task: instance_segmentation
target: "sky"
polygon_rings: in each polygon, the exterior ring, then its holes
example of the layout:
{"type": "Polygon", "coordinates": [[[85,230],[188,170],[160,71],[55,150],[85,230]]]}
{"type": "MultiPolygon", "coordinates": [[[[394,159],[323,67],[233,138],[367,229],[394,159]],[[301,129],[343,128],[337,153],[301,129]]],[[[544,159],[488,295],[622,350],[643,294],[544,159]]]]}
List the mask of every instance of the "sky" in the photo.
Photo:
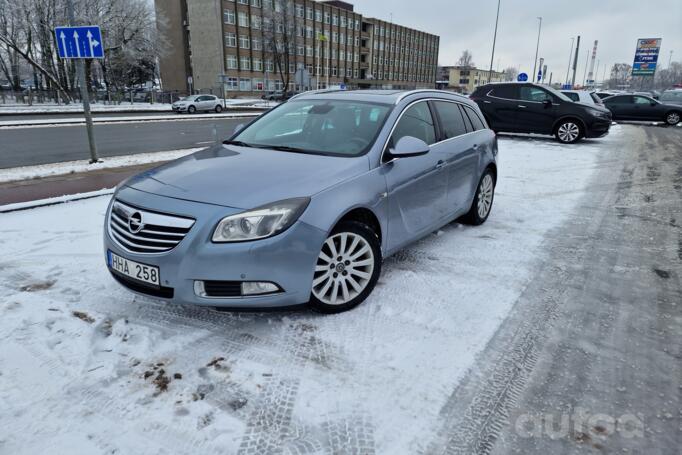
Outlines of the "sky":
{"type": "MultiPolygon", "coordinates": [[[[543,56],[554,81],[563,81],[566,76],[572,37],[581,36],[576,81],[582,81],[587,61],[587,51],[591,52],[595,40],[599,40],[597,54],[600,65],[597,80],[601,79],[605,62],[609,69],[615,62],[632,64],[638,38],[663,38],[659,60],[659,68],[667,68],[671,49],[673,61],[682,61],[682,0],[573,0],[569,1],[549,0],[501,0],[494,69],[512,66],[530,74],[533,68],[538,32],[539,16],[543,18],[538,59],[543,56]]],[[[346,0],[355,5],[355,10],[365,16],[390,20],[391,12],[395,23],[429,32],[440,36],[439,65],[455,65],[463,50],[470,49],[476,67],[488,69],[490,64],[497,0],[346,0]]]]}

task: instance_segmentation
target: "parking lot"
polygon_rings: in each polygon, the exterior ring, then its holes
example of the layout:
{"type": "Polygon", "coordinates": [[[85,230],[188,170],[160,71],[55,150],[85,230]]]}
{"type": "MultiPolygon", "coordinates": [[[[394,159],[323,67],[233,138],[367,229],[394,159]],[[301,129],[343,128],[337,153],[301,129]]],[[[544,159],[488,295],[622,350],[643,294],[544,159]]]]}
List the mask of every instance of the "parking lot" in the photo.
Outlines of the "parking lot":
{"type": "Polygon", "coordinates": [[[454,222],[386,260],[377,288],[365,303],[348,313],[328,317],[306,310],[237,314],[187,306],[174,306],[130,294],[109,277],[102,249],[102,225],[109,196],[54,206],[0,215],[0,343],[0,428],[0,453],[359,453],[555,453],[586,449],[616,453],[668,454],[680,447],[681,318],[682,230],[682,128],[620,123],[605,137],[563,146],[549,138],[501,135],[499,141],[499,177],[494,208],[487,224],[473,229],[454,222]],[[566,432],[547,432],[547,421],[559,423],[565,418],[571,423],[566,432]]]}

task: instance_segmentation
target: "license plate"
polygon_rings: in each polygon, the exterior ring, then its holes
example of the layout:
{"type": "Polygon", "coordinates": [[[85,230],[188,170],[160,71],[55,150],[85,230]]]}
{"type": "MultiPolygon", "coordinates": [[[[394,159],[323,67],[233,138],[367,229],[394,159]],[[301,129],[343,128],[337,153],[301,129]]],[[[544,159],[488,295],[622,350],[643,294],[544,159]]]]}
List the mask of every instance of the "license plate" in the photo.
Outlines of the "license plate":
{"type": "Polygon", "coordinates": [[[158,267],[139,263],[119,256],[109,251],[108,254],[108,264],[111,269],[119,273],[139,281],[157,286],[160,286],[160,273],[158,267]]]}

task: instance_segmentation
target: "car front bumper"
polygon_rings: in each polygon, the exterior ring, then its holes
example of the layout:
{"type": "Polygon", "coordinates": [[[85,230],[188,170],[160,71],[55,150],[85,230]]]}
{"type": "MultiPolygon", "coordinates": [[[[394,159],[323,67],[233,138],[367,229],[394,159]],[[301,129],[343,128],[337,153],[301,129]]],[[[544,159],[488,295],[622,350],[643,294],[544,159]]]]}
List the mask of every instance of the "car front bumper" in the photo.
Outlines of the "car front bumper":
{"type": "Polygon", "coordinates": [[[176,112],[186,112],[188,108],[187,106],[177,106],[173,105],[172,108],[173,111],[176,112]]]}
{"type": "Polygon", "coordinates": [[[309,301],[315,265],[321,247],[327,236],[325,232],[299,220],[286,231],[273,237],[256,241],[218,244],[211,242],[212,232],[222,217],[239,212],[235,209],[206,204],[184,201],[150,194],[125,187],[114,198],[126,204],[150,211],[188,216],[197,220],[189,232],[175,248],[165,253],[142,254],[129,251],[113,239],[109,231],[110,204],[105,218],[104,241],[105,263],[115,279],[133,292],[177,303],[240,309],[295,306],[309,301]],[[282,292],[267,295],[236,297],[201,297],[195,291],[195,281],[270,282],[278,285],[282,292]],[[108,251],[127,259],[143,264],[159,267],[161,286],[157,287],[124,277],[109,268],[108,263],[108,251]]]}
{"type": "Polygon", "coordinates": [[[602,137],[608,134],[612,123],[611,119],[600,119],[596,119],[588,126],[585,137],[590,138],[597,138],[602,137]]]}

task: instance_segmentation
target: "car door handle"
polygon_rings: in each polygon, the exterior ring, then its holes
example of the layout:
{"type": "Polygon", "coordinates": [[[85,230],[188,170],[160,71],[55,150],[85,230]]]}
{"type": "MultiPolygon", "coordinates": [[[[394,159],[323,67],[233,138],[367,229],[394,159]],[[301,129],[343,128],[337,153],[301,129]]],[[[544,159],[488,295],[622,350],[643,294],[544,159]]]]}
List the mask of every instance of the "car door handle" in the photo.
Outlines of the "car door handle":
{"type": "Polygon", "coordinates": [[[477,150],[479,146],[478,144],[474,144],[472,148],[475,150],[477,150]]]}
{"type": "Polygon", "coordinates": [[[442,169],[444,167],[445,163],[443,160],[439,160],[436,165],[436,169],[442,169]]]}
{"type": "Polygon", "coordinates": [[[524,105],[519,105],[516,107],[521,108],[525,108],[528,106],[524,105]]]}
{"type": "Polygon", "coordinates": [[[484,103],[487,104],[491,104],[491,101],[484,100],[484,103]]]}

